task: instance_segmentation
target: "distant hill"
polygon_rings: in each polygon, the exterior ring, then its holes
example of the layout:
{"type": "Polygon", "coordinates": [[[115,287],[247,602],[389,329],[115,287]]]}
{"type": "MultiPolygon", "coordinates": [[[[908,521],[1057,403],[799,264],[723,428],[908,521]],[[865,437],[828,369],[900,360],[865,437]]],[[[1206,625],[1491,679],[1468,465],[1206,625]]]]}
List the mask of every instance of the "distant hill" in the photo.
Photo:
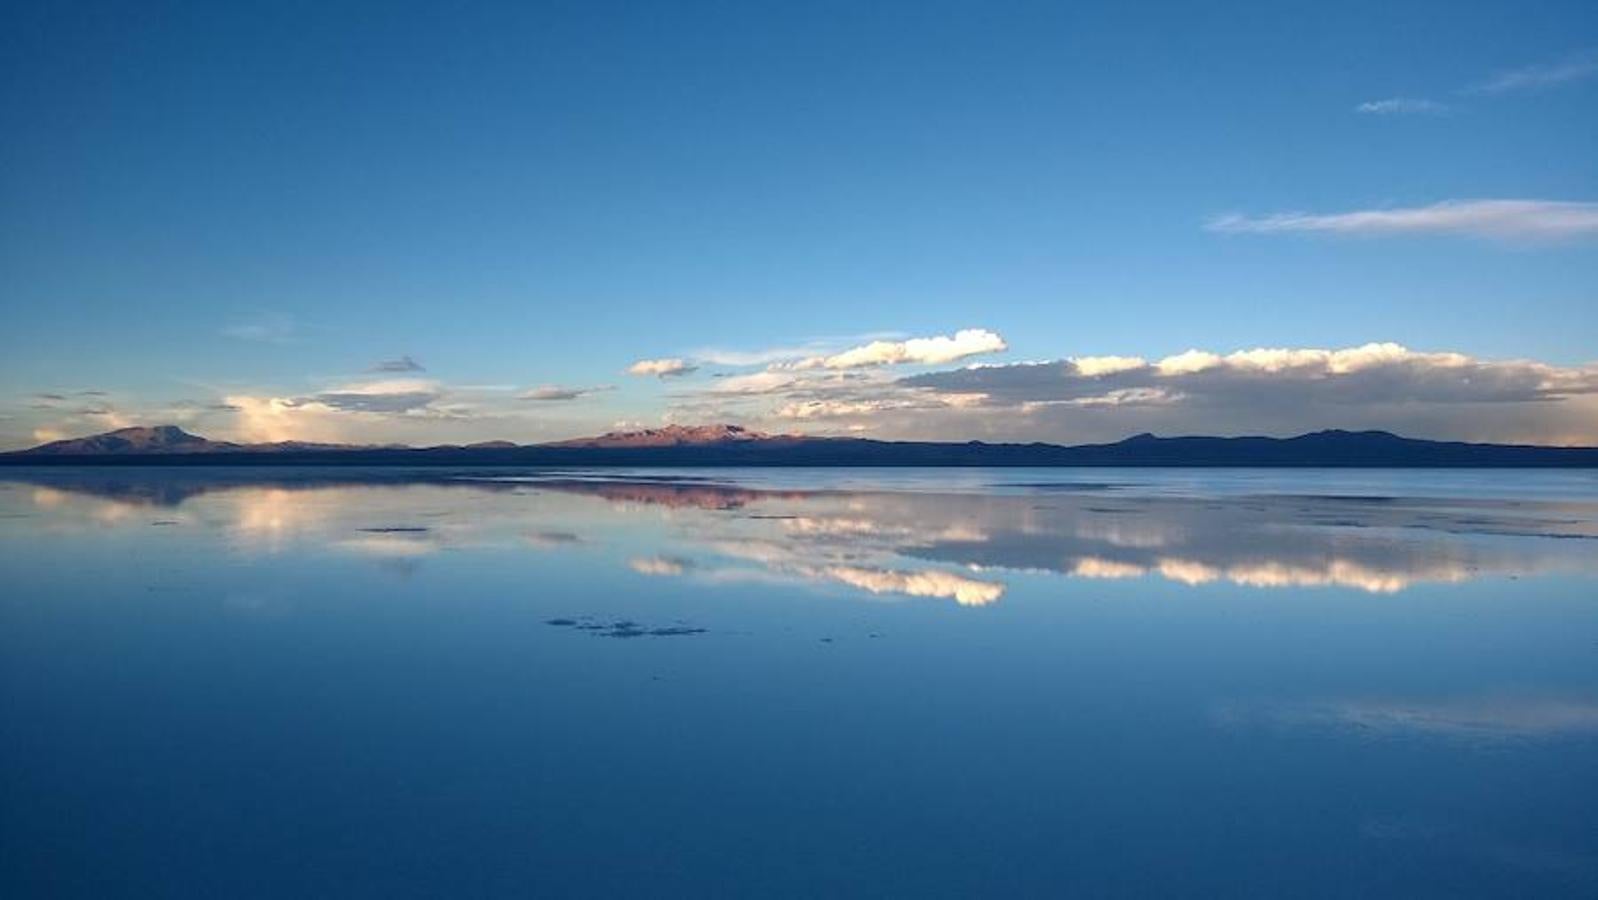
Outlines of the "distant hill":
{"type": "Polygon", "coordinates": [[[190,433],[175,425],[161,425],[150,427],[129,427],[87,437],[55,441],[10,455],[65,456],[128,456],[182,454],[315,452],[374,449],[365,446],[289,441],[269,443],[245,444],[212,440],[190,433]]]}
{"type": "Polygon", "coordinates": [[[1158,437],[1145,433],[1115,443],[1068,446],[1049,444],[898,442],[853,438],[763,434],[732,425],[672,426],[543,444],[517,445],[502,441],[425,448],[360,446],[293,443],[245,444],[211,441],[173,426],[124,429],[86,438],[56,442],[0,456],[0,465],[317,465],[430,466],[888,466],[1451,467],[1598,467],[1598,449],[1434,441],[1407,438],[1380,431],[1322,431],[1289,438],[1255,437],[1158,437]]]}
{"type": "Polygon", "coordinates": [[[187,432],[173,424],[151,427],[129,427],[87,437],[54,441],[21,452],[25,454],[56,455],[83,455],[139,453],[198,453],[240,449],[238,444],[223,442],[214,442],[187,432]]]}

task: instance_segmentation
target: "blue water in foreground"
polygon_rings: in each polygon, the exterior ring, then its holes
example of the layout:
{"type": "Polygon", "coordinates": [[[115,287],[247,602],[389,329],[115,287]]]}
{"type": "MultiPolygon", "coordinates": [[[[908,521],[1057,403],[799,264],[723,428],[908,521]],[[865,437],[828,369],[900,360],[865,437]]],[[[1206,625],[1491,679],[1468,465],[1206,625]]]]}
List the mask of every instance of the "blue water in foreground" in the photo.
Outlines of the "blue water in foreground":
{"type": "Polygon", "coordinates": [[[527,472],[0,470],[0,897],[114,897],[937,896],[1596,897],[1598,889],[1598,473],[1030,470],[527,472]]]}

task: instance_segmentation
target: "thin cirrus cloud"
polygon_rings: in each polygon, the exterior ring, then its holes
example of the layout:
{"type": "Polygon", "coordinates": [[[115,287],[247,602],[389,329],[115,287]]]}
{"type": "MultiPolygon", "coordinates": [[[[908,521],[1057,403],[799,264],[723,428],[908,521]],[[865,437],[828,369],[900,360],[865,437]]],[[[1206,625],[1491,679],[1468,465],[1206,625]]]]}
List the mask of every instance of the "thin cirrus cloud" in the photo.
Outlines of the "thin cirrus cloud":
{"type": "Polygon", "coordinates": [[[1547,89],[1586,79],[1598,75],[1598,51],[1590,51],[1574,55],[1554,63],[1531,65],[1503,71],[1468,89],[1469,94],[1498,95],[1547,89]]]}
{"type": "Polygon", "coordinates": [[[614,385],[605,385],[589,387],[572,387],[557,385],[543,385],[528,390],[518,395],[518,399],[539,402],[559,402],[575,400],[588,395],[614,390],[614,385]]]}
{"type": "Polygon", "coordinates": [[[1582,201],[1560,201],[1513,199],[1449,200],[1425,206],[1362,210],[1325,214],[1290,212],[1253,216],[1231,214],[1211,218],[1204,227],[1211,232],[1234,234],[1321,233],[1349,236],[1402,236],[1453,235],[1512,242],[1547,242],[1568,240],[1598,235],[1598,203],[1582,201]]]}
{"type": "Polygon", "coordinates": [[[1383,116],[1413,115],[1440,115],[1450,111],[1450,107],[1446,104],[1423,98],[1393,97],[1384,99],[1364,102],[1355,106],[1355,111],[1359,113],[1383,116]]]}
{"type": "Polygon", "coordinates": [[[644,359],[634,362],[626,371],[632,375],[648,377],[667,378],[682,377],[697,371],[698,366],[683,358],[659,358],[657,359],[644,359]]]}
{"type": "MultiPolygon", "coordinates": [[[[1588,51],[1569,56],[1557,62],[1531,65],[1501,71],[1482,81],[1462,88],[1456,93],[1467,96],[1492,97],[1545,90],[1581,81],[1598,74],[1598,52],[1588,51]]],[[[1356,113],[1383,116],[1424,115],[1442,115],[1453,111],[1453,106],[1425,98],[1397,96],[1359,103],[1353,108],[1356,113]]]]}
{"type": "Polygon", "coordinates": [[[415,412],[426,408],[443,397],[443,392],[435,382],[415,379],[396,379],[349,386],[289,400],[289,405],[318,406],[337,411],[394,414],[415,412]]]}

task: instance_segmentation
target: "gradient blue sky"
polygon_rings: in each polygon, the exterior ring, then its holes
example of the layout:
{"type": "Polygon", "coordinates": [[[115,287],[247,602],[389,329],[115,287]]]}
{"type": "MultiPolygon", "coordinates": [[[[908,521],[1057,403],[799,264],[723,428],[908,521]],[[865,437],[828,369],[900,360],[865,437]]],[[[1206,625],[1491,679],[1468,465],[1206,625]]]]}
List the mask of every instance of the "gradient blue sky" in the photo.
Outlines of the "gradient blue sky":
{"type": "Polygon", "coordinates": [[[561,437],[627,423],[730,418],[760,427],[918,436],[1095,439],[1141,430],[1222,432],[1404,425],[1434,435],[1598,441],[1598,4],[1590,3],[1071,3],[9,4],[0,16],[0,304],[0,446],[178,418],[217,436],[438,441],[561,437]],[[1014,403],[973,399],[957,367],[1115,355],[1157,360],[1187,351],[1357,347],[1376,341],[1469,358],[1381,357],[1400,376],[1330,400],[1314,393],[1349,369],[1312,362],[1243,371],[1286,375],[1309,402],[1150,383],[1113,385],[1117,397],[1083,406],[1079,390],[1014,403]],[[973,327],[999,334],[1008,349],[940,364],[848,368],[835,380],[745,392],[732,404],[718,388],[768,362],[733,366],[713,350],[828,355],[875,338],[949,335],[973,327]],[[1517,378],[1523,389],[1482,398],[1413,391],[1418,368],[1466,365],[1472,382],[1517,378]],[[1346,220],[1284,223],[1273,214],[1409,210],[1482,199],[1536,201],[1525,208],[1441,207],[1389,226],[1346,220]],[[698,371],[663,380],[624,373],[643,358],[684,358],[698,371]],[[515,399],[540,387],[613,388],[566,399],[515,399]],[[809,416],[777,415],[795,401],[854,405],[809,416]],[[426,371],[378,374],[367,370],[408,354],[426,371]],[[388,404],[339,402],[349,394],[427,396],[388,404]],[[249,418],[275,398],[270,426],[249,418]],[[1310,411],[1282,419],[1270,402],[1310,411]]]}

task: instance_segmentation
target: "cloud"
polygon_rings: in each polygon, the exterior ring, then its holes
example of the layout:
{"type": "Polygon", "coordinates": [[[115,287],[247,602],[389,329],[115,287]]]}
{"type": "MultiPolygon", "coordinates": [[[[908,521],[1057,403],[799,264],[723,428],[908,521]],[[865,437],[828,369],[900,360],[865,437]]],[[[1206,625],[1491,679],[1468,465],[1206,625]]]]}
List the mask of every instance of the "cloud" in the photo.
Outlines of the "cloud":
{"type": "Polygon", "coordinates": [[[643,376],[652,376],[660,378],[679,377],[687,375],[697,370],[699,367],[682,358],[641,359],[628,367],[627,372],[632,375],[643,376]]]}
{"type": "Polygon", "coordinates": [[[430,419],[452,418],[452,409],[441,404],[447,394],[437,382],[419,379],[389,379],[342,385],[312,394],[296,396],[260,396],[240,393],[225,396],[220,406],[229,407],[235,419],[234,431],[245,441],[272,441],[297,440],[331,442],[359,439],[364,441],[377,423],[411,418],[430,419]]]}
{"type": "Polygon", "coordinates": [[[785,367],[797,369],[843,369],[906,364],[936,365],[949,363],[976,355],[1001,352],[1007,349],[1007,344],[997,333],[981,328],[959,330],[954,336],[939,336],[898,341],[878,340],[831,355],[807,357],[785,367]]]}
{"type": "Polygon", "coordinates": [[[221,333],[225,336],[241,340],[264,343],[288,343],[296,339],[298,335],[297,325],[292,317],[280,314],[266,314],[253,319],[243,320],[228,325],[221,329],[221,333]]]}
{"type": "Polygon", "coordinates": [[[1007,590],[1003,583],[978,580],[938,570],[902,571],[843,565],[835,565],[819,569],[818,574],[873,594],[900,594],[917,597],[929,597],[951,599],[964,606],[982,606],[997,602],[1007,590]]]}
{"type": "Polygon", "coordinates": [[[1219,721],[1231,725],[1261,722],[1279,726],[1346,730],[1363,736],[1416,735],[1454,739],[1549,739],[1598,732],[1598,702],[1582,697],[1503,695],[1439,698],[1343,698],[1282,704],[1238,703],[1224,704],[1216,711],[1219,721]]]}
{"type": "Polygon", "coordinates": [[[1498,73],[1485,81],[1467,90],[1471,93],[1497,95],[1546,89],[1591,77],[1598,73],[1598,52],[1585,52],[1555,63],[1531,65],[1498,73]]]}
{"type": "Polygon", "coordinates": [[[695,565],[691,560],[676,557],[657,556],[653,557],[642,557],[631,559],[628,564],[631,569],[640,574],[655,576],[679,576],[684,574],[695,565]]]}
{"type": "Polygon", "coordinates": [[[1329,428],[1390,430],[1410,436],[1462,440],[1592,445],[1598,442],[1598,364],[1556,365],[1530,360],[1490,360],[1459,353],[1415,351],[1395,343],[1375,343],[1343,349],[1263,348],[1224,353],[1193,349],[1106,374],[1090,374],[1071,360],[976,366],[911,375],[884,386],[836,396],[836,407],[809,409],[807,421],[851,428],[864,425],[876,436],[910,439],[1052,440],[1073,443],[1116,440],[1135,433],[1236,435],[1253,434],[1289,435],[1329,428]],[[874,412],[842,404],[885,400],[874,412]],[[911,411],[910,402],[924,391],[930,407],[911,411]]]}
{"type": "Polygon", "coordinates": [[[573,400],[589,395],[614,390],[614,385],[608,385],[589,387],[569,387],[557,385],[542,385],[528,390],[518,395],[518,399],[531,401],[546,402],[556,402],[573,400]]]}
{"type": "Polygon", "coordinates": [[[1226,215],[1213,218],[1205,226],[1208,231],[1224,233],[1267,234],[1298,232],[1314,232],[1360,236],[1413,235],[1460,235],[1506,241],[1553,241],[1598,235],[1598,203],[1581,201],[1554,201],[1507,199],[1442,201],[1428,206],[1318,214],[1291,212],[1260,216],[1226,215]]]}
{"type": "Polygon", "coordinates": [[[376,373],[402,373],[421,372],[425,371],[425,367],[417,361],[408,355],[403,355],[395,359],[381,361],[373,365],[368,371],[376,373]]]}
{"type": "Polygon", "coordinates": [[[303,397],[293,398],[286,402],[290,405],[317,406],[347,412],[388,413],[408,413],[426,408],[444,396],[437,383],[418,379],[394,379],[373,382],[353,384],[303,397]]]}
{"type": "Polygon", "coordinates": [[[901,383],[943,391],[982,394],[987,405],[1019,405],[1029,403],[1081,403],[1122,397],[1141,401],[1240,402],[1365,404],[1382,402],[1479,403],[1550,401],[1575,395],[1598,393],[1598,366],[1560,367],[1529,361],[1486,361],[1451,352],[1420,352],[1389,342],[1335,350],[1318,349],[1260,348],[1221,354],[1194,349],[1139,365],[1128,364],[1107,374],[1092,365],[1084,369],[1079,361],[983,366],[911,376],[901,383]]]}
{"type": "Polygon", "coordinates": [[[1450,111],[1450,106],[1424,98],[1393,97],[1379,100],[1360,103],[1354,108],[1357,113],[1385,116],[1402,115],[1439,115],[1450,111]]]}
{"type": "Polygon", "coordinates": [[[384,413],[404,413],[424,408],[440,397],[438,393],[427,391],[388,392],[341,392],[335,391],[322,393],[294,401],[299,404],[317,404],[341,411],[384,413]]]}

